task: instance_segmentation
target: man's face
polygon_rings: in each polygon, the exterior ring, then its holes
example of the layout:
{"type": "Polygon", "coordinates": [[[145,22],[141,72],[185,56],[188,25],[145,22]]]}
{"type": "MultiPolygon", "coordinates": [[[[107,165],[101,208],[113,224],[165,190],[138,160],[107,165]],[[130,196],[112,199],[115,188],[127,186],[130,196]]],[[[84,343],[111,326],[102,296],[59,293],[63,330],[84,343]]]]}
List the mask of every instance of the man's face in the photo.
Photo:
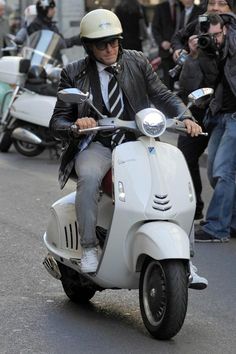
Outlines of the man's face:
{"type": "Polygon", "coordinates": [[[226,33],[226,28],[224,25],[222,29],[220,24],[216,24],[218,25],[210,25],[208,32],[208,33],[212,35],[217,46],[219,48],[223,45],[226,33]]]}
{"type": "Polygon", "coordinates": [[[103,64],[108,66],[113,64],[117,61],[119,50],[119,40],[117,39],[112,39],[112,40],[106,43],[102,42],[98,42],[91,44],[90,48],[91,48],[96,59],[103,64]]]}
{"type": "Polygon", "coordinates": [[[181,4],[182,3],[184,7],[189,8],[194,5],[194,0],[181,0],[181,4]]]}
{"type": "Polygon", "coordinates": [[[47,17],[49,18],[53,18],[55,15],[56,11],[56,7],[52,8],[49,8],[48,10],[47,17]]]}
{"type": "Polygon", "coordinates": [[[232,12],[228,4],[225,0],[209,0],[208,3],[207,8],[207,12],[210,13],[228,13],[232,12]]]}
{"type": "Polygon", "coordinates": [[[0,17],[2,17],[4,15],[5,11],[5,6],[1,4],[0,5],[0,17]]]}

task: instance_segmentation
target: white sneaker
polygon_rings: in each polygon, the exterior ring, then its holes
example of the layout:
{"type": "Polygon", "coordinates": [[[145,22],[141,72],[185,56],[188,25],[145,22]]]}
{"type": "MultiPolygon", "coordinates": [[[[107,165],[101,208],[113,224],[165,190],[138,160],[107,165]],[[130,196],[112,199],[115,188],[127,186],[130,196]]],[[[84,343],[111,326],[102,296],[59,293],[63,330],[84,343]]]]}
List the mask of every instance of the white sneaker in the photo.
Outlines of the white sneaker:
{"type": "Polygon", "coordinates": [[[196,266],[193,265],[191,261],[190,264],[190,275],[192,279],[189,285],[189,288],[198,290],[202,290],[206,288],[207,287],[208,283],[207,279],[198,275],[197,272],[198,271],[196,266]]]}
{"type": "Polygon", "coordinates": [[[84,248],[83,251],[80,268],[83,273],[91,273],[96,272],[98,264],[98,251],[96,247],[92,248],[84,248]]]}

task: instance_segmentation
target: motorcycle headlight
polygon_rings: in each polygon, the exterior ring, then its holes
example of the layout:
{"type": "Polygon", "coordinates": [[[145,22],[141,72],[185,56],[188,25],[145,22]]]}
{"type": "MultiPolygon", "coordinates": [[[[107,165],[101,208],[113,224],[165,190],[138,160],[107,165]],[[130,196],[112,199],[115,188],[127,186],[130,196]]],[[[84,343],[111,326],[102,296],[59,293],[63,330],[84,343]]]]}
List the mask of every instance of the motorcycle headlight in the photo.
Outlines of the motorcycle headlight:
{"type": "Polygon", "coordinates": [[[158,110],[154,108],[146,108],[136,113],[136,117],[135,117],[137,125],[141,132],[145,135],[151,137],[157,137],[163,134],[166,129],[166,119],[163,113],[158,110]]]}

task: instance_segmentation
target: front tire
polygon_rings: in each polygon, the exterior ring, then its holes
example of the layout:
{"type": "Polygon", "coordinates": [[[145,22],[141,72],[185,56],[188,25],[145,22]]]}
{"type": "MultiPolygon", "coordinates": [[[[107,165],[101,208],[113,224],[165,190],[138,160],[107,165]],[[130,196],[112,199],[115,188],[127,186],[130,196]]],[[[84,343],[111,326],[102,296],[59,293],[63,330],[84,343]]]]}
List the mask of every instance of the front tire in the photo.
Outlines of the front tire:
{"type": "Polygon", "coordinates": [[[6,153],[10,148],[12,144],[11,133],[10,131],[7,131],[0,133],[0,151],[6,153]]]}
{"type": "Polygon", "coordinates": [[[179,260],[173,260],[157,261],[149,258],[144,264],[141,271],[139,293],[140,308],[143,321],[145,326],[149,332],[154,338],[164,340],[170,339],[179,332],[183,324],[186,315],[188,298],[188,281],[187,272],[183,261],[179,260]]]}

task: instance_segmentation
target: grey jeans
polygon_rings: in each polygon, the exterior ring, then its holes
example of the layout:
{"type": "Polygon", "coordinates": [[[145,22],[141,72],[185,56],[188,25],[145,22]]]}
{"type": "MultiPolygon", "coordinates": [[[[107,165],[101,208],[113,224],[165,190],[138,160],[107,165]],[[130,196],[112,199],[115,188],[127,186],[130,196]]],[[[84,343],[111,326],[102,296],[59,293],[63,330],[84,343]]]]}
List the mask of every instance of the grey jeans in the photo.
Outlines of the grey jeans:
{"type": "Polygon", "coordinates": [[[75,170],[78,177],[75,204],[76,214],[79,227],[79,231],[81,239],[81,246],[84,248],[96,247],[98,243],[96,236],[96,232],[98,205],[99,189],[103,178],[111,167],[111,158],[112,154],[110,149],[97,142],[92,142],[88,147],[77,155],[75,162],[75,170]]]}

